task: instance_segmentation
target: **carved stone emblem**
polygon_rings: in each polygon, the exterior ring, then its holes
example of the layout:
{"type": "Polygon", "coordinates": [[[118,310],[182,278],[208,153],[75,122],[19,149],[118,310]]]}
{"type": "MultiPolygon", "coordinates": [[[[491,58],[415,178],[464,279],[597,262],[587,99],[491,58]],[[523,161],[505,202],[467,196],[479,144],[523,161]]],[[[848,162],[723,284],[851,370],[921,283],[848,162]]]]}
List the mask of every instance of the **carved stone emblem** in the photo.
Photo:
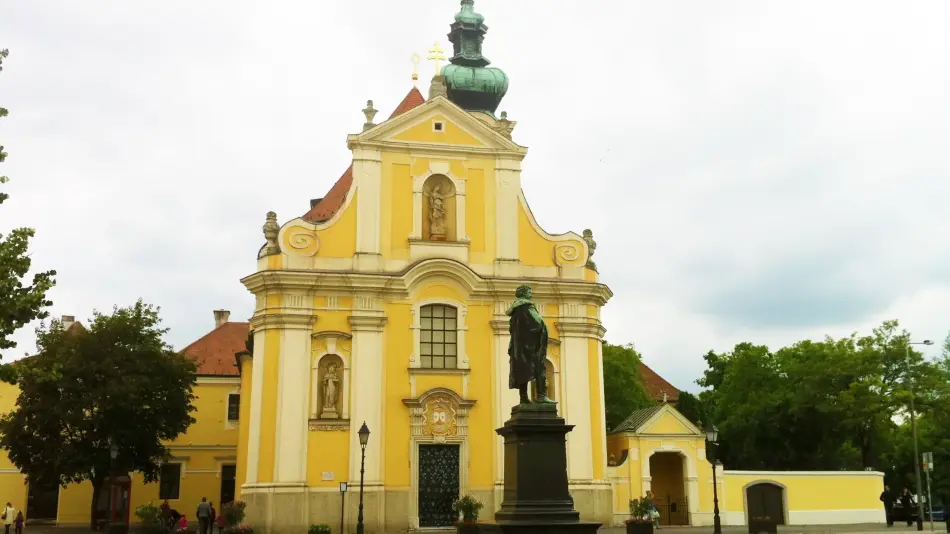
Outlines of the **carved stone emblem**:
{"type": "Polygon", "coordinates": [[[426,404],[423,416],[423,434],[434,436],[454,436],[457,432],[456,411],[451,400],[441,396],[437,396],[430,399],[426,404]]]}

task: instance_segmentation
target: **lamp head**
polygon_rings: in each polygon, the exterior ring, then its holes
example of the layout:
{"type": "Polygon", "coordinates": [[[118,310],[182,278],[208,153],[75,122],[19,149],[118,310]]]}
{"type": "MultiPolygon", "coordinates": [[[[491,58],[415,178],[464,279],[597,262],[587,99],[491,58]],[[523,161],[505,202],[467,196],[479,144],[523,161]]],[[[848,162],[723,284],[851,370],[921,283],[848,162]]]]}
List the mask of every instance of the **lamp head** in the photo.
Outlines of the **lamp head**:
{"type": "Polygon", "coordinates": [[[364,422],[358,432],[358,434],[361,447],[365,448],[368,442],[370,432],[364,420],[364,422]]]}
{"type": "Polygon", "coordinates": [[[118,453],[118,448],[116,444],[111,442],[110,447],[110,456],[114,461],[117,457],[118,453]]]}
{"type": "Polygon", "coordinates": [[[929,346],[934,344],[935,343],[931,340],[925,340],[921,343],[924,345],[925,345],[929,346]]]}
{"type": "Polygon", "coordinates": [[[718,443],[718,428],[714,425],[710,425],[706,431],[706,438],[708,442],[713,443],[718,443]]]}

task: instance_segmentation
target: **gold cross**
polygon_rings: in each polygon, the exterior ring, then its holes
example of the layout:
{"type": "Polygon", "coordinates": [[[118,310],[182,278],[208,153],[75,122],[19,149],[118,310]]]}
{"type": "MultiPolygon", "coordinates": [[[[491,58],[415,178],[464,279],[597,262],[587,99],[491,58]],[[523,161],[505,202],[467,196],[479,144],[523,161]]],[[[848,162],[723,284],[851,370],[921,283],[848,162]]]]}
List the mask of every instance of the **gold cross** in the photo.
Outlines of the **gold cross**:
{"type": "Polygon", "coordinates": [[[434,61],[435,65],[435,74],[436,76],[440,75],[440,62],[445,60],[444,50],[440,47],[438,42],[435,42],[434,46],[429,51],[429,55],[427,59],[434,61]]]}
{"type": "Polygon", "coordinates": [[[411,61],[413,65],[412,79],[415,85],[419,78],[418,71],[418,65],[420,61],[420,57],[417,53],[413,53],[411,57],[411,61]]]}

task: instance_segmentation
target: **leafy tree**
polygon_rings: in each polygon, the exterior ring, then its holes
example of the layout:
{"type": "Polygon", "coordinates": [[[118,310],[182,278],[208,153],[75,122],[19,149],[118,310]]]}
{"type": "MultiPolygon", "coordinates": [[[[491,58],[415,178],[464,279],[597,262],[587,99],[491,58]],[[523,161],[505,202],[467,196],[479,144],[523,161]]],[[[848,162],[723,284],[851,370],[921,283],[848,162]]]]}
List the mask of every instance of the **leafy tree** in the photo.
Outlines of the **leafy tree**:
{"type": "MultiPolygon", "coordinates": [[[[23,279],[31,268],[31,259],[27,253],[30,238],[34,236],[34,230],[30,228],[18,228],[13,230],[5,237],[0,234],[0,349],[14,348],[17,344],[9,338],[16,330],[35,319],[41,319],[49,316],[45,309],[52,303],[46,299],[46,293],[54,284],[55,270],[34,274],[32,284],[24,286],[23,279]]],[[[11,383],[16,375],[10,365],[0,365],[0,379],[11,383]]],[[[0,72],[4,58],[8,57],[9,51],[3,48],[0,52],[0,72]]],[[[5,161],[7,154],[0,144],[0,163],[5,161]]],[[[0,204],[10,197],[6,192],[0,192],[0,204]]],[[[9,114],[7,109],[0,107],[0,119],[9,114]]],[[[8,177],[0,175],[0,184],[8,182],[8,177]]]]}
{"type": "Polygon", "coordinates": [[[708,353],[705,358],[708,368],[698,383],[709,388],[699,395],[707,414],[721,432],[720,459],[732,468],[763,469],[861,469],[868,467],[899,469],[901,455],[893,449],[899,445],[901,430],[895,420],[905,418],[912,394],[919,412],[925,417],[949,400],[947,374],[941,366],[924,359],[922,354],[908,349],[909,333],[899,329],[897,321],[887,321],[867,336],[799,342],[773,352],[766,347],[741,342],[729,353],[708,353]]]}
{"type": "Polygon", "coordinates": [[[114,466],[116,474],[139,471],[148,483],[157,480],[160,463],[170,457],[164,442],[178,437],[195,421],[192,389],[196,381],[196,366],[193,361],[175,352],[161,339],[167,330],[160,327],[159,310],[140,301],[128,308],[115,308],[111,315],[96,313],[88,329],[72,329],[67,333],[58,320],[37,330],[38,355],[18,362],[17,379],[20,393],[15,410],[0,419],[0,448],[6,449],[11,460],[32,483],[64,485],[89,479],[94,487],[90,515],[95,521],[97,497],[114,466]],[[111,443],[117,447],[118,455],[113,466],[110,457],[111,443]]]}
{"type": "Polygon", "coordinates": [[[703,431],[707,425],[707,419],[705,413],[705,407],[702,401],[696,396],[684,391],[679,393],[679,397],[676,406],[677,410],[694,424],[698,426],[703,431]]]}
{"type": "Polygon", "coordinates": [[[641,358],[632,344],[622,345],[614,345],[604,342],[603,347],[603,366],[606,426],[609,432],[621,423],[635,410],[651,406],[654,402],[645,390],[640,373],[641,358]]]}

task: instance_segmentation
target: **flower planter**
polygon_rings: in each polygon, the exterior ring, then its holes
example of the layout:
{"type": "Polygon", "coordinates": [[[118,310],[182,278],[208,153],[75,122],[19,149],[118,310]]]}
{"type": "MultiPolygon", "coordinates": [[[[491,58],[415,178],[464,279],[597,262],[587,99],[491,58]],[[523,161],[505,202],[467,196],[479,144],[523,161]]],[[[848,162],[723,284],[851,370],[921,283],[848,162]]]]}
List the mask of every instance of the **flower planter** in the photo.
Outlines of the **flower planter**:
{"type": "Polygon", "coordinates": [[[754,517],[749,519],[749,534],[777,534],[777,522],[769,517],[754,517]]]}
{"type": "Polygon", "coordinates": [[[651,522],[627,522],[625,526],[626,530],[626,534],[654,534],[654,524],[651,522]]]}
{"type": "Polygon", "coordinates": [[[457,529],[457,534],[479,534],[479,529],[477,523],[459,523],[456,525],[457,529]]]}

